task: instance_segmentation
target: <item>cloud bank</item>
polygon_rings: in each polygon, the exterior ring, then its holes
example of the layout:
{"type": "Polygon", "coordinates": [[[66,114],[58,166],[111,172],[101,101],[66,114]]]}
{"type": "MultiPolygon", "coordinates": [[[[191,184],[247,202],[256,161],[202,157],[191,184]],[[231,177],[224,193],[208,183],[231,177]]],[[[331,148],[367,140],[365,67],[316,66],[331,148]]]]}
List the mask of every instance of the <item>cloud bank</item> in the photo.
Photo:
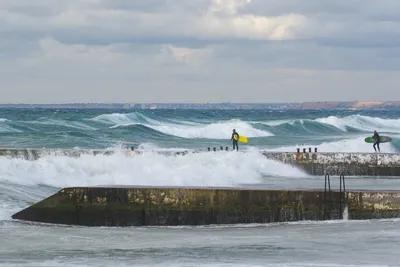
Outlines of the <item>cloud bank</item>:
{"type": "Polygon", "coordinates": [[[400,91],[397,87],[400,81],[400,2],[393,0],[374,1],[370,0],[325,1],[269,0],[140,0],[134,1],[112,0],[77,0],[63,1],[41,0],[1,0],[0,8],[0,86],[3,93],[1,102],[48,103],[83,102],[276,102],[328,100],[387,100],[400,99],[400,91]]]}

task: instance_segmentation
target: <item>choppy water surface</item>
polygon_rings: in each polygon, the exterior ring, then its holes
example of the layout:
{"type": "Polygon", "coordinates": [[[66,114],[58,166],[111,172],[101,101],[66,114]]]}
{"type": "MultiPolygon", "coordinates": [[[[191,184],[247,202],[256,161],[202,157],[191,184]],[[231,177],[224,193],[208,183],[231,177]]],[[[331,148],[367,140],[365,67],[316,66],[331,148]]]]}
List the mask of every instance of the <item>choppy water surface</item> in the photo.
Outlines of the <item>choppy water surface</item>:
{"type": "Polygon", "coordinates": [[[6,236],[0,249],[0,261],[3,266],[381,266],[398,266],[399,230],[400,222],[396,220],[386,221],[364,221],[358,222],[342,221],[313,223],[307,222],[289,224],[226,226],[163,228],[140,228],[114,229],[99,228],[95,229],[13,224],[4,223],[0,229],[1,237],[6,236]]]}
{"type": "MultiPolygon", "coordinates": [[[[324,177],[310,177],[298,169],[266,159],[260,154],[259,149],[278,151],[295,151],[297,147],[318,147],[319,151],[332,152],[371,152],[372,145],[362,142],[374,129],[393,138],[393,142],[381,145],[382,151],[396,154],[400,148],[400,112],[364,112],[344,111],[340,112],[300,111],[186,111],[178,110],[158,111],[60,110],[15,110],[1,109],[0,114],[0,147],[92,148],[120,148],[134,146],[146,152],[136,157],[126,157],[121,154],[110,156],[83,156],[79,158],[48,156],[35,161],[0,157],[0,236],[2,243],[0,250],[0,266],[389,266],[400,265],[399,220],[366,221],[304,222],[289,224],[193,227],[103,228],[67,227],[16,222],[11,220],[12,214],[66,186],[116,185],[247,186],[273,189],[324,188],[324,177]],[[240,147],[243,152],[195,153],[177,157],[156,154],[151,150],[202,149],[211,146],[230,146],[230,135],[233,128],[249,138],[249,144],[240,147]]],[[[345,186],[349,189],[400,189],[400,181],[392,177],[347,177],[345,186]]],[[[339,188],[338,177],[331,177],[332,188],[339,188]]]]}

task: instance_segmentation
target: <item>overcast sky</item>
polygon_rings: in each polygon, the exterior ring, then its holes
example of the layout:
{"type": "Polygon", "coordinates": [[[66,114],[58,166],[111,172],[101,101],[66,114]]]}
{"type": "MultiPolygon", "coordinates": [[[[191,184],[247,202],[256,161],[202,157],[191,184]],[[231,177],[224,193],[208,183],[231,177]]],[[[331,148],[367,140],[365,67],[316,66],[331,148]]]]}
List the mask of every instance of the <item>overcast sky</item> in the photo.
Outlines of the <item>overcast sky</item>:
{"type": "Polygon", "coordinates": [[[362,101],[385,100],[400,100],[400,0],[143,0],[0,0],[0,77],[1,103],[130,102],[294,102],[325,100],[357,100],[362,101]]]}

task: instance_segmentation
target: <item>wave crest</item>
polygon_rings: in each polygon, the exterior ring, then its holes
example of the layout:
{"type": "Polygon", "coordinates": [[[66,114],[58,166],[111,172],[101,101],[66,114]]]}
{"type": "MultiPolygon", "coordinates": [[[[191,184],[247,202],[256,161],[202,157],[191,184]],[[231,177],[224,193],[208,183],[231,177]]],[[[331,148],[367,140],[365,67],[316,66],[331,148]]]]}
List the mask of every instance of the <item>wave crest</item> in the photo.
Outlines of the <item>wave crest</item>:
{"type": "Polygon", "coordinates": [[[252,184],[259,183],[262,176],[280,176],[299,177],[306,176],[303,172],[294,167],[273,161],[266,158],[256,149],[245,153],[241,152],[220,152],[190,153],[183,156],[169,156],[156,153],[148,152],[133,156],[125,156],[121,153],[110,156],[100,155],[95,156],[89,155],[83,155],[78,158],[63,156],[48,156],[32,161],[15,158],[8,158],[0,157],[0,181],[32,186],[33,185],[44,185],[56,187],[103,185],[139,185],[180,186],[234,186],[242,184],[252,184]]]}
{"type": "Polygon", "coordinates": [[[330,116],[326,118],[320,118],[313,121],[325,124],[331,125],[343,131],[348,132],[349,128],[353,128],[362,131],[366,131],[371,132],[375,130],[383,132],[387,132],[396,133],[400,132],[400,119],[391,119],[374,117],[359,115],[351,115],[343,118],[334,116],[330,116]]]}
{"type": "Polygon", "coordinates": [[[231,135],[232,129],[236,129],[242,135],[249,137],[262,137],[273,136],[270,132],[258,129],[257,129],[250,123],[237,119],[208,123],[203,123],[183,121],[163,120],[150,118],[140,113],[135,112],[135,113],[122,114],[118,113],[101,115],[92,119],[96,121],[114,125],[109,128],[125,127],[135,125],[142,125],[167,135],[191,139],[191,138],[206,139],[230,139],[231,135]]]}

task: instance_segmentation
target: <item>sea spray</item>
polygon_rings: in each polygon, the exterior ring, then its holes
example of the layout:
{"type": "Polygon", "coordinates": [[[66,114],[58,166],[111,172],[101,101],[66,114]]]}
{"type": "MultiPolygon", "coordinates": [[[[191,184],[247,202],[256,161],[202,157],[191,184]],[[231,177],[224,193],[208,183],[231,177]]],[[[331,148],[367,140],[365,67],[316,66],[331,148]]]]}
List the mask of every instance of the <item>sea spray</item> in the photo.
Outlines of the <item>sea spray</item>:
{"type": "Polygon", "coordinates": [[[303,172],[294,167],[266,159],[259,151],[251,150],[247,152],[216,152],[190,153],[186,155],[173,156],[161,155],[157,153],[147,152],[133,156],[126,156],[122,154],[116,154],[111,156],[99,155],[95,156],[89,155],[83,155],[78,158],[63,156],[47,156],[34,161],[11,158],[0,157],[0,180],[6,182],[24,185],[45,185],[59,188],[69,186],[114,185],[132,185],[195,186],[237,186],[241,184],[258,184],[261,178],[266,176],[299,177],[306,176],[303,172]]]}

